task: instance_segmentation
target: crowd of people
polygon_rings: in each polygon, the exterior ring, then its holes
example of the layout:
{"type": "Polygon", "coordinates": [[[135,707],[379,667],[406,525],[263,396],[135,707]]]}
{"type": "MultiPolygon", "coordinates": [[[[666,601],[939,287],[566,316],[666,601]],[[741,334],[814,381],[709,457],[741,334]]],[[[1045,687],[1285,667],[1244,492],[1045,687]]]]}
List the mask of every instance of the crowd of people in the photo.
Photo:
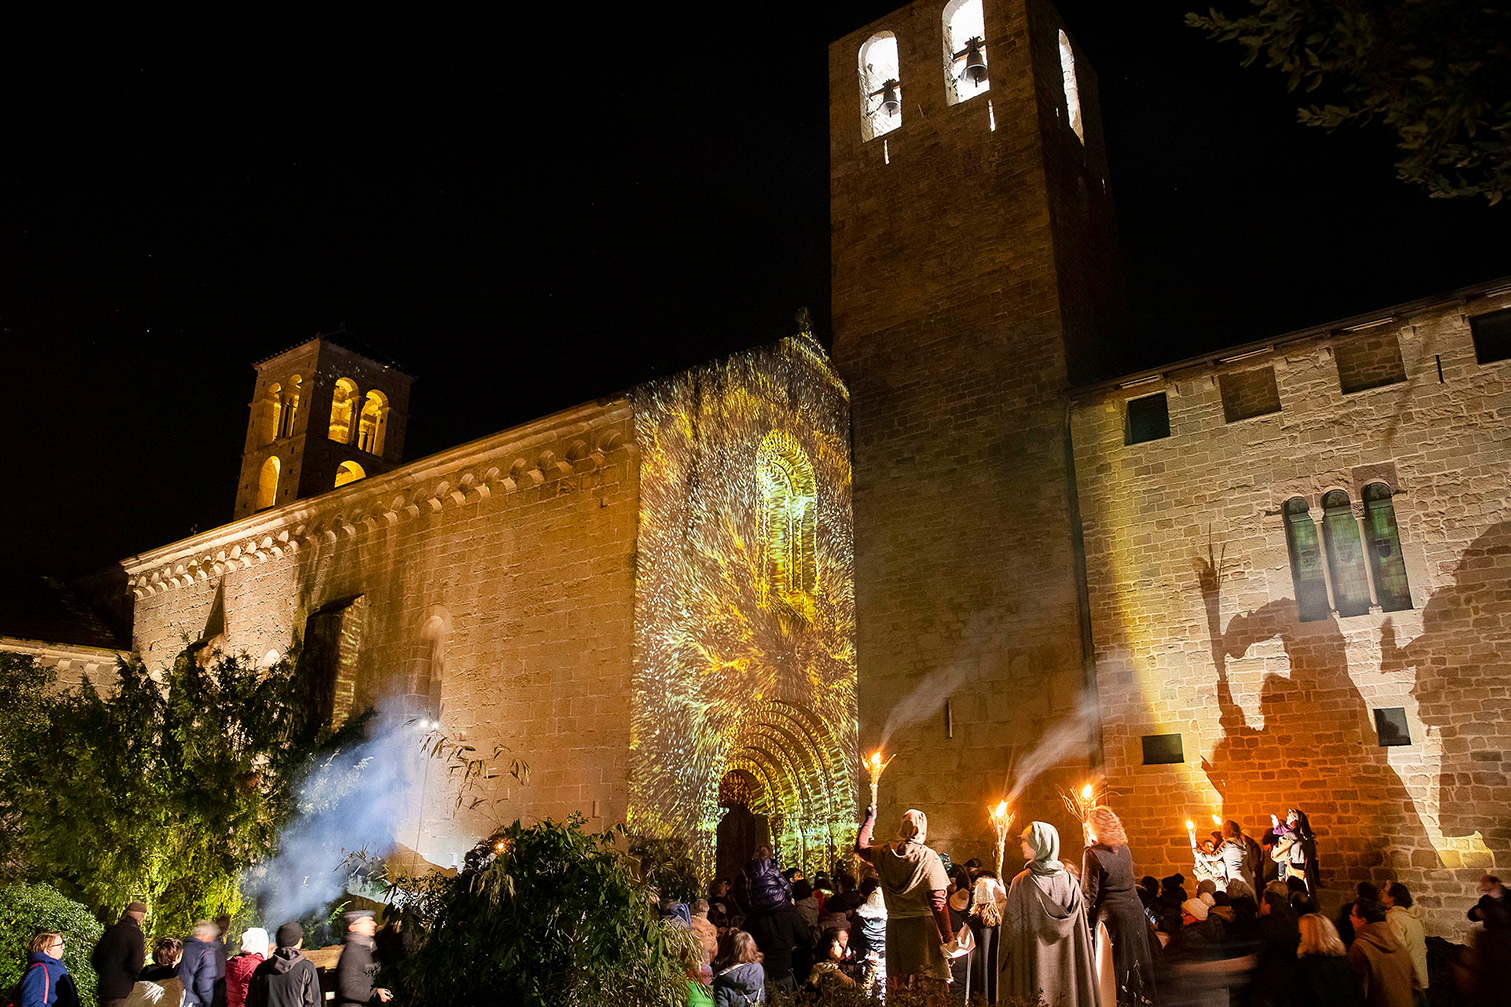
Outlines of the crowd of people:
{"type": "MultiPolygon", "coordinates": [[[[1025,867],[1005,882],[975,859],[958,866],[929,846],[927,816],[914,808],[905,813],[891,842],[874,842],[875,810],[869,809],[854,846],[859,879],[840,864],[809,879],[793,869],[781,873],[769,847],[762,848],[738,876],[716,881],[690,909],[688,924],[703,954],[690,970],[693,1003],[733,1007],[765,1002],[775,990],[857,987],[884,1001],[889,992],[909,987],[937,1005],[1018,998],[1059,1007],[1139,1005],[1189,1007],[1428,1007],[1431,1001],[1426,932],[1409,888],[1398,880],[1379,888],[1366,881],[1332,919],[1319,911],[1317,840],[1304,813],[1293,808],[1256,842],[1231,820],[1206,845],[1192,841],[1198,883],[1188,893],[1184,875],[1139,878],[1124,828],[1110,807],[1090,810],[1079,864],[1061,861],[1061,837],[1051,824],[1033,821],[1019,838],[1025,867]]],[[[1511,906],[1498,879],[1486,876],[1481,901],[1468,913],[1504,950],[1511,939],[1511,906]]]]}
{"type": "MultiPolygon", "coordinates": [[[[304,931],[297,921],[277,927],[272,940],[264,927],[242,929],[238,950],[231,950],[229,917],[197,922],[184,940],[166,936],[153,944],[150,962],[146,961],[145,904],[136,900],[128,905],[117,923],[107,927],[91,953],[90,962],[96,974],[99,1007],[322,1007],[327,1003],[316,966],[303,952],[304,931]]],[[[343,915],[347,932],[335,971],[334,1004],[346,1006],[385,1003],[393,997],[389,990],[375,986],[377,925],[372,911],[358,909],[343,915]]],[[[13,998],[16,1007],[78,1007],[78,991],[62,959],[66,940],[59,933],[43,932],[32,938],[26,970],[13,998]]]]}

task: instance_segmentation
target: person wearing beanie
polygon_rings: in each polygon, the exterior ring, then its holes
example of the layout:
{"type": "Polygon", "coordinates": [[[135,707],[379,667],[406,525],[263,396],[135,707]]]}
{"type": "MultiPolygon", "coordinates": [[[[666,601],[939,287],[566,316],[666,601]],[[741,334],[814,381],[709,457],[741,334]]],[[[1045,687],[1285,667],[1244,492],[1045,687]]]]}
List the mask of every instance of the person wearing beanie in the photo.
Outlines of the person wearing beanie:
{"type": "Polygon", "coordinates": [[[100,1007],[121,1007],[130,994],[145,963],[145,938],[140,925],[148,910],[144,902],[131,901],[117,923],[105,929],[91,956],[91,963],[98,977],[97,991],[100,1007]]]}
{"type": "Polygon", "coordinates": [[[228,959],[226,971],[226,997],[228,1007],[244,1007],[254,972],[266,959],[271,950],[269,937],[265,929],[257,927],[245,930],[242,935],[239,953],[228,959]]]}
{"type": "Polygon", "coordinates": [[[300,951],[304,933],[298,922],[287,922],[276,929],[277,947],[272,956],[254,969],[246,1000],[246,1007],[322,1007],[323,1000],[318,973],[314,965],[300,951]]]}
{"type": "Polygon", "coordinates": [[[378,968],[374,955],[377,926],[373,912],[366,910],[353,910],[345,914],[348,933],[336,970],[335,1004],[343,1006],[386,1002],[393,997],[388,989],[375,988],[373,984],[378,968]]]}
{"type": "Polygon", "coordinates": [[[1183,902],[1180,908],[1182,913],[1184,926],[1189,926],[1193,923],[1205,922],[1209,916],[1209,906],[1206,901],[1198,897],[1183,902]]]}

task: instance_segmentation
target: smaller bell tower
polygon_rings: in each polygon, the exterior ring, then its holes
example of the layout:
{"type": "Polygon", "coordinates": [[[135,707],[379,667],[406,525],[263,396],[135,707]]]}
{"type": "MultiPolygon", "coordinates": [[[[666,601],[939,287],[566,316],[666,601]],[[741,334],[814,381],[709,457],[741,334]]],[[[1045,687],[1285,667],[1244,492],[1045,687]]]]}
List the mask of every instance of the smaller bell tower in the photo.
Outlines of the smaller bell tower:
{"type": "Polygon", "coordinates": [[[255,364],[257,374],[233,518],[316,495],[401,465],[410,387],[414,379],[376,351],[343,332],[318,336],[255,364]]]}

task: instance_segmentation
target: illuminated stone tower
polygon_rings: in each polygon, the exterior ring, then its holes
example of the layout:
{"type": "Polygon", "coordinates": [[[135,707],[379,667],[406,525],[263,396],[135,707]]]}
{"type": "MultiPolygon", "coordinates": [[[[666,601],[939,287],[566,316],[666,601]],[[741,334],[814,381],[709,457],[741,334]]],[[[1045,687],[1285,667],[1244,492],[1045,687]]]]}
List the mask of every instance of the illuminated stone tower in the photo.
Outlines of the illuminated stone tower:
{"type": "Polygon", "coordinates": [[[323,493],[333,488],[391,469],[401,463],[411,377],[343,334],[316,337],[254,365],[258,371],[233,517],[238,519],[260,510],[323,493]]]}
{"type": "MultiPolygon", "coordinates": [[[[1108,333],[1121,310],[1122,290],[1094,79],[1052,7],[1036,0],[919,0],[830,46],[832,272],[835,361],[852,392],[861,751],[874,749],[902,700],[921,686],[916,718],[892,732],[887,749],[900,755],[881,786],[884,826],[910,804],[928,809],[932,835],[957,854],[993,842],[986,808],[1002,795],[1009,765],[1076,710],[1079,697],[1095,698],[1067,421],[1068,361],[1108,333]]],[[[1067,828],[1072,849],[1080,833],[1054,796],[1053,785],[1079,781],[1096,752],[1095,715],[1075,730],[1087,740],[1015,804],[1016,822],[1043,816],[1067,828]]]]}

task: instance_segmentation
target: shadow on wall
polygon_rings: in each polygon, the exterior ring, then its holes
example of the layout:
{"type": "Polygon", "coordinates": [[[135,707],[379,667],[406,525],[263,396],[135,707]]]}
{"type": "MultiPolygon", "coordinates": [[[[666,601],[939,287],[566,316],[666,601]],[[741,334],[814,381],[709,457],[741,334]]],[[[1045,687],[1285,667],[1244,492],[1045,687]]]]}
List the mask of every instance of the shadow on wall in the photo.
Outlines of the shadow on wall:
{"type": "Polygon", "coordinates": [[[1397,645],[1394,627],[1388,618],[1381,627],[1382,672],[1415,669],[1414,694],[1423,720],[1441,735],[1443,752],[1438,785],[1440,827],[1447,836],[1467,836],[1477,831],[1490,849],[1501,856],[1511,848],[1511,825],[1507,822],[1505,797],[1507,754],[1511,749],[1511,697],[1508,693],[1511,656],[1511,523],[1501,522],[1485,532],[1463,553],[1451,584],[1433,595],[1423,612],[1423,633],[1403,647],[1397,645]]]}
{"type": "MultiPolygon", "coordinates": [[[[1236,809],[1268,808],[1281,815],[1288,806],[1305,809],[1322,839],[1318,859],[1324,887],[1346,889],[1363,879],[1384,880],[1392,867],[1415,866],[1439,867],[1437,854],[1405,785],[1387,759],[1387,750],[1374,744],[1368,704],[1350,676],[1345,639],[1334,618],[1301,623],[1294,599],[1282,599],[1234,616],[1222,630],[1220,609],[1221,561],[1209,557],[1196,559],[1197,578],[1207,613],[1223,736],[1204,769],[1224,800],[1224,818],[1235,817],[1236,809]],[[1233,697],[1227,677],[1227,659],[1242,657],[1256,644],[1278,638],[1289,661],[1290,675],[1267,674],[1261,686],[1260,707],[1263,727],[1251,727],[1233,697]]],[[[1249,831],[1262,832],[1256,819],[1249,831]]]]}

